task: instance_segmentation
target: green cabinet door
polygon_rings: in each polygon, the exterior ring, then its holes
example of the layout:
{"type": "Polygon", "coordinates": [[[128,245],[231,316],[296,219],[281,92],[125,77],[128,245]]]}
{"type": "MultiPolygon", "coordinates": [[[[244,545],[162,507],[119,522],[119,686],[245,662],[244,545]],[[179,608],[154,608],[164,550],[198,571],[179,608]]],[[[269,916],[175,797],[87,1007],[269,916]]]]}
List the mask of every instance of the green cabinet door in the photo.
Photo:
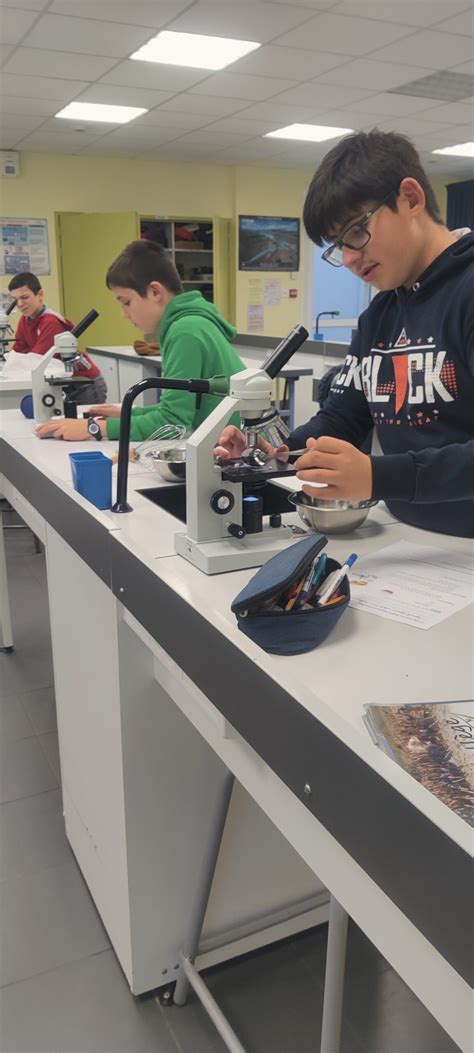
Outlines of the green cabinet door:
{"type": "Polygon", "coordinates": [[[99,312],[99,317],[81,339],[81,346],[92,345],[129,345],[142,335],[122,316],[121,309],[106,286],[105,278],[108,267],[127,243],[139,237],[139,218],[136,212],[117,213],[56,213],[58,241],[58,264],[60,275],[61,301],[62,310],[67,317],[76,322],[93,307],[99,312]]]}

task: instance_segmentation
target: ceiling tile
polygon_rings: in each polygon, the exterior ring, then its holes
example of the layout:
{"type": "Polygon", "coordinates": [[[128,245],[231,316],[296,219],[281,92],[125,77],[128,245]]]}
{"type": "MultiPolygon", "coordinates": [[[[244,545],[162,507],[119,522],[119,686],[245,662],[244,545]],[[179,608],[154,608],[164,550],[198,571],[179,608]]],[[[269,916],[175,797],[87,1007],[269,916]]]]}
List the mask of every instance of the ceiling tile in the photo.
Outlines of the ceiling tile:
{"type": "Polygon", "coordinates": [[[38,12],[46,8],[51,0],[0,0],[0,10],[4,7],[15,8],[13,9],[19,8],[25,10],[33,10],[38,12]]]}
{"type": "Polygon", "coordinates": [[[85,133],[75,133],[60,135],[49,134],[47,135],[41,130],[23,138],[21,142],[21,150],[34,149],[39,149],[43,152],[49,152],[53,153],[57,150],[61,152],[74,152],[87,143],[93,141],[94,137],[85,133]]]}
{"type": "Polygon", "coordinates": [[[284,36],[279,38],[278,42],[286,45],[305,48],[313,48],[320,51],[328,50],[333,52],[357,56],[395,41],[414,32],[411,25],[402,26],[370,19],[357,18],[328,12],[319,15],[284,36]]]}
{"type": "Polygon", "coordinates": [[[290,3],[272,4],[255,0],[241,0],[237,3],[202,1],[198,4],[193,6],[174,21],[171,27],[174,31],[204,34],[256,41],[264,43],[270,40],[307,20],[310,15],[309,10],[290,3]]]}
{"type": "Polygon", "coordinates": [[[33,76],[5,73],[1,73],[0,78],[0,90],[2,94],[24,97],[35,97],[39,99],[47,99],[63,101],[69,101],[74,98],[89,85],[84,81],[76,80],[64,80],[47,77],[33,76]]]}
{"type": "Polygon", "coordinates": [[[65,138],[70,135],[76,137],[84,134],[88,138],[96,138],[105,134],[113,130],[116,126],[109,122],[85,122],[77,119],[71,120],[60,118],[53,116],[42,125],[42,132],[48,136],[58,136],[65,138]]]}
{"type": "Polygon", "coordinates": [[[438,105],[421,115],[427,121],[448,122],[454,125],[462,124],[471,125],[474,135],[474,101],[467,100],[466,102],[460,102],[438,105]]]}
{"type": "Polygon", "coordinates": [[[24,133],[31,132],[39,127],[43,122],[45,118],[40,115],[18,114],[14,115],[4,113],[2,107],[2,112],[0,116],[0,127],[3,131],[12,129],[24,133]]]}
{"type": "Polygon", "coordinates": [[[123,86],[141,87],[174,92],[183,91],[207,77],[209,72],[198,69],[191,69],[137,60],[126,60],[115,66],[109,73],[102,77],[102,82],[116,84],[123,86]]]}
{"type": "Polygon", "coordinates": [[[219,131],[215,132],[211,129],[207,128],[200,131],[195,131],[182,135],[181,133],[178,141],[189,145],[204,144],[210,147],[223,147],[235,145],[239,145],[240,143],[249,139],[249,135],[235,134],[219,131]]]}
{"type": "Polygon", "coordinates": [[[131,52],[149,40],[153,33],[153,29],[91,20],[81,17],[74,18],[48,14],[42,16],[24,40],[24,46],[34,48],[48,48],[52,50],[93,55],[109,56],[117,58],[129,57],[131,52]]]}
{"type": "Polygon", "coordinates": [[[76,15],[86,18],[95,18],[106,21],[139,26],[148,26],[155,29],[165,25],[173,19],[189,5],[190,0],[141,0],[134,0],[133,5],[126,0],[81,0],[79,4],[74,0],[53,0],[48,12],[74,16],[76,15]]]}
{"type": "Polygon", "coordinates": [[[12,129],[6,130],[2,133],[0,131],[0,150],[9,150],[16,149],[24,133],[19,134],[12,129]]]}
{"type": "Polygon", "coordinates": [[[138,118],[134,121],[134,125],[145,128],[168,128],[176,131],[176,136],[182,132],[188,131],[208,125],[213,118],[208,116],[189,113],[183,114],[184,113],[165,111],[160,107],[138,118]]]}
{"type": "Polygon", "coordinates": [[[440,22],[436,24],[436,30],[466,36],[474,36],[474,9],[472,8],[463,13],[440,22]]]}
{"type": "Polygon", "coordinates": [[[379,94],[371,95],[369,100],[356,101],[351,105],[351,109],[357,112],[364,112],[369,108],[373,114],[402,116],[422,112],[437,106],[436,100],[425,98],[419,98],[406,95],[399,95],[395,93],[381,93],[379,94]]]}
{"type": "Polygon", "coordinates": [[[276,78],[239,75],[223,72],[212,75],[190,89],[192,94],[214,94],[226,97],[240,98],[255,101],[264,100],[284,90],[292,85],[292,81],[276,78]]]}
{"type": "Polygon", "coordinates": [[[401,41],[394,43],[374,52],[371,56],[375,61],[406,64],[416,64],[422,56],[431,69],[446,69],[454,65],[467,60],[472,56],[472,40],[451,34],[439,32],[432,30],[425,30],[401,41]]]}
{"type": "MultiPolygon", "coordinates": [[[[423,115],[417,117],[391,117],[382,119],[378,125],[382,130],[399,132],[405,135],[412,136],[416,136],[430,131],[434,124],[422,119],[423,115]]],[[[435,125],[440,131],[445,130],[449,130],[449,123],[441,123],[435,125]]]]}
{"type": "Polygon", "coordinates": [[[134,145],[140,144],[140,148],[145,148],[152,147],[171,140],[176,137],[175,132],[171,129],[164,129],[156,127],[147,129],[134,129],[132,125],[127,125],[114,130],[106,136],[108,142],[113,143],[124,143],[128,142],[134,145]]]}
{"type": "Polygon", "coordinates": [[[225,116],[239,111],[246,107],[246,100],[202,95],[192,95],[189,93],[182,93],[169,100],[160,107],[160,110],[181,113],[186,113],[214,116],[225,116]]]}
{"type": "Polygon", "coordinates": [[[21,97],[10,95],[3,95],[1,103],[1,113],[15,115],[29,114],[44,117],[54,115],[58,109],[58,100],[43,99],[36,97],[21,97]]]}
{"type": "Polygon", "coordinates": [[[103,104],[135,106],[149,108],[157,106],[172,96],[171,92],[158,91],[108,84],[98,82],[88,87],[82,94],[77,101],[85,102],[85,101],[103,104]]]}
{"type": "Polygon", "coordinates": [[[213,123],[210,127],[211,131],[233,132],[250,137],[263,136],[268,132],[276,129],[279,125],[273,120],[268,120],[264,121],[260,120],[245,119],[239,116],[235,117],[231,116],[213,123]]]}
{"type": "Polygon", "coordinates": [[[114,64],[114,59],[89,55],[65,53],[52,50],[38,50],[33,48],[19,47],[7,62],[4,68],[4,72],[29,75],[47,76],[52,74],[59,78],[69,79],[82,78],[86,80],[94,80],[108,71],[114,64]]]}
{"type": "MultiPolygon", "coordinates": [[[[322,77],[323,82],[339,85],[346,85],[361,88],[365,87],[375,92],[379,92],[396,87],[404,83],[409,79],[414,79],[426,75],[427,67],[408,67],[370,59],[359,59],[338,68],[330,71],[322,77]]],[[[429,56],[425,55],[426,62],[429,56]]]]}
{"type": "Polygon", "coordinates": [[[267,45],[233,63],[230,70],[232,73],[274,76],[297,80],[304,80],[312,78],[347,61],[347,56],[325,52],[316,52],[299,48],[292,48],[280,46],[267,45]]]}
{"type": "Polygon", "coordinates": [[[166,152],[168,156],[175,156],[183,159],[189,159],[193,157],[209,157],[209,146],[204,144],[187,144],[181,141],[177,141],[166,145],[166,152]]]}
{"type": "Polygon", "coordinates": [[[0,44],[0,65],[3,64],[12,52],[14,45],[10,45],[0,44]]]}
{"type": "Polygon", "coordinates": [[[369,90],[327,84],[322,80],[317,80],[297,86],[276,96],[275,102],[281,103],[288,105],[301,103],[314,108],[315,112],[323,106],[327,108],[351,103],[357,100],[366,98],[369,94],[369,90]]]}
{"type": "Polygon", "coordinates": [[[471,59],[464,63],[453,67],[453,71],[457,73],[461,73],[474,75],[474,55],[471,59]]]}
{"type": "Polygon", "coordinates": [[[20,41],[30,28],[38,17],[38,12],[4,7],[0,9],[0,36],[3,44],[16,44],[20,41]]]}
{"type": "Polygon", "coordinates": [[[296,121],[304,121],[311,118],[314,113],[314,106],[308,106],[296,105],[290,106],[280,103],[278,99],[265,102],[257,103],[243,111],[241,115],[245,118],[260,120],[274,120],[278,121],[277,127],[285,126],[296,121]]]}
{"type": "MultiPolygon", "coordinates": [[[[414,26],[424,27],[430,25],[446,16],[447,0],[403,0],[399,0],[395,3],[391,0],[343,0],[334,7],[334,13],[352,15],[356,10],[358,16],[414,26]]],[[[464,10],[469,0],[448,0],[449,6],[449,11],[453,13],[464,10]]]]}

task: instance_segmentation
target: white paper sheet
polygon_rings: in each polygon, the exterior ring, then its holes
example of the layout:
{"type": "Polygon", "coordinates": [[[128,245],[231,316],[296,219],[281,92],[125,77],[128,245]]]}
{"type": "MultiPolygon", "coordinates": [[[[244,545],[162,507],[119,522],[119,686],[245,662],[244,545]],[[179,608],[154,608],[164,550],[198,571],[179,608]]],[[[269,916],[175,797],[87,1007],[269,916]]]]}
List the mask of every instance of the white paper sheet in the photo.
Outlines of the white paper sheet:
{"type": "Polygon", "coordinates": [[[358,610],[423,629],[429,629],[474,601],[474,553],[454,553],[432,546],[418,545],[402,541],[382,549],[358,561],[350,575],[351,587],[351,597],[350,606],[358,610]]]}

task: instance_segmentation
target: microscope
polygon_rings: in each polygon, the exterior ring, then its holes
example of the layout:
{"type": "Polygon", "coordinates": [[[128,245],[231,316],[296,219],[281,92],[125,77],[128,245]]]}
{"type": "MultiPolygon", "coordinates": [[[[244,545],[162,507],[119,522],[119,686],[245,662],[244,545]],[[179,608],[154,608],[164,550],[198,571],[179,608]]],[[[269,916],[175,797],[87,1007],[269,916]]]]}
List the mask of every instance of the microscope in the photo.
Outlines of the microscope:
{"type": "Polygon", "coordinates": [[[88,361],[80,353],[78,347],[78,339],[98,316],[98,311],[92,309],[69,331],[55,335],[54,344],[31,373],[32,382],[33,414],[36,423],[40,424],[49,421],[53,416],[77,417],[77,404],[73,398],[68,397],[68,389],[93,382],[87,378],[74,374],[74,366],[79,362],[90,368],[88,361]],[[47,375],[47,367],[55,355],[60,357],[64,364],[65,374],[59,377],[47,375]]]}
{"type": "Polygon", "coordinates": [[[149,387],[186,390],[199,396],[208,392],[225,397],[186,442],[186,533],[175,534],[175,551],[206,573],[211,574],[260,565],[291,541],[292,531],[281,523],[281,510],[290,510],[284,496],[273,493],[281,488],[268,486],[270,478],[295,473],[293,464],[266,457],[258,445],[259,427],[264,426],[271,406],[273,379],[308,337],[308,331],[298,324],[258,368],[251,368],[227,378],[177,380],[157,377],[141,381],[128,390],[122,403],[117,480],[117,499],[111,511],[118,513],[133,511],[127,500],[128,456],[132,404],[136,397],[149,387]],[[224,428],[237,410],[240,414],[247,446],[240,458],[233,460],[215,459],[214,449],[224,428]]]}
{"type": "Polygon", "coordinates": [[[6,354],[9,349],[8,344],[13,342],[15,338],[13,332],[13,330],[9,322],[8,317],[16,305],[14,299],[10,304],[7,309],[0,309],[0,369],[6,360],[6,354]]]}

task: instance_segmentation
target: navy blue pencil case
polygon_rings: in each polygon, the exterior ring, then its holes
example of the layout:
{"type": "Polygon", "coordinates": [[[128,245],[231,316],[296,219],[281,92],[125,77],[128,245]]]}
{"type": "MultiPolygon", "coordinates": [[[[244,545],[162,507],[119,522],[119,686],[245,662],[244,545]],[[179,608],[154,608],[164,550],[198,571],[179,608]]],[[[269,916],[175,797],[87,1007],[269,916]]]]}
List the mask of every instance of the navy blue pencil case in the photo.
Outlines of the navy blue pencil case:
{"type": "MultiPolygon", "coordinates": [[[[279,598],[288,593],[310,568],[312,563],[327,544],[327,538],[321,534],[312,534],[274,556],[263,565],[234,600],[230,608],[236,616],[239,629],[254,642],[267,652],[280,655],[302,654],[315,648],[326,639],[339,620],[350,600],[350,587],[348,577],[344,578],[340,588],[344,598],[332,607],[318,607],[315,600],[309,601],[309,605],[287,611],[273,606],[279,598]]],[[[327,573],[340,568],[340,563],[328,557],[326,569],[327,573]]]]}

